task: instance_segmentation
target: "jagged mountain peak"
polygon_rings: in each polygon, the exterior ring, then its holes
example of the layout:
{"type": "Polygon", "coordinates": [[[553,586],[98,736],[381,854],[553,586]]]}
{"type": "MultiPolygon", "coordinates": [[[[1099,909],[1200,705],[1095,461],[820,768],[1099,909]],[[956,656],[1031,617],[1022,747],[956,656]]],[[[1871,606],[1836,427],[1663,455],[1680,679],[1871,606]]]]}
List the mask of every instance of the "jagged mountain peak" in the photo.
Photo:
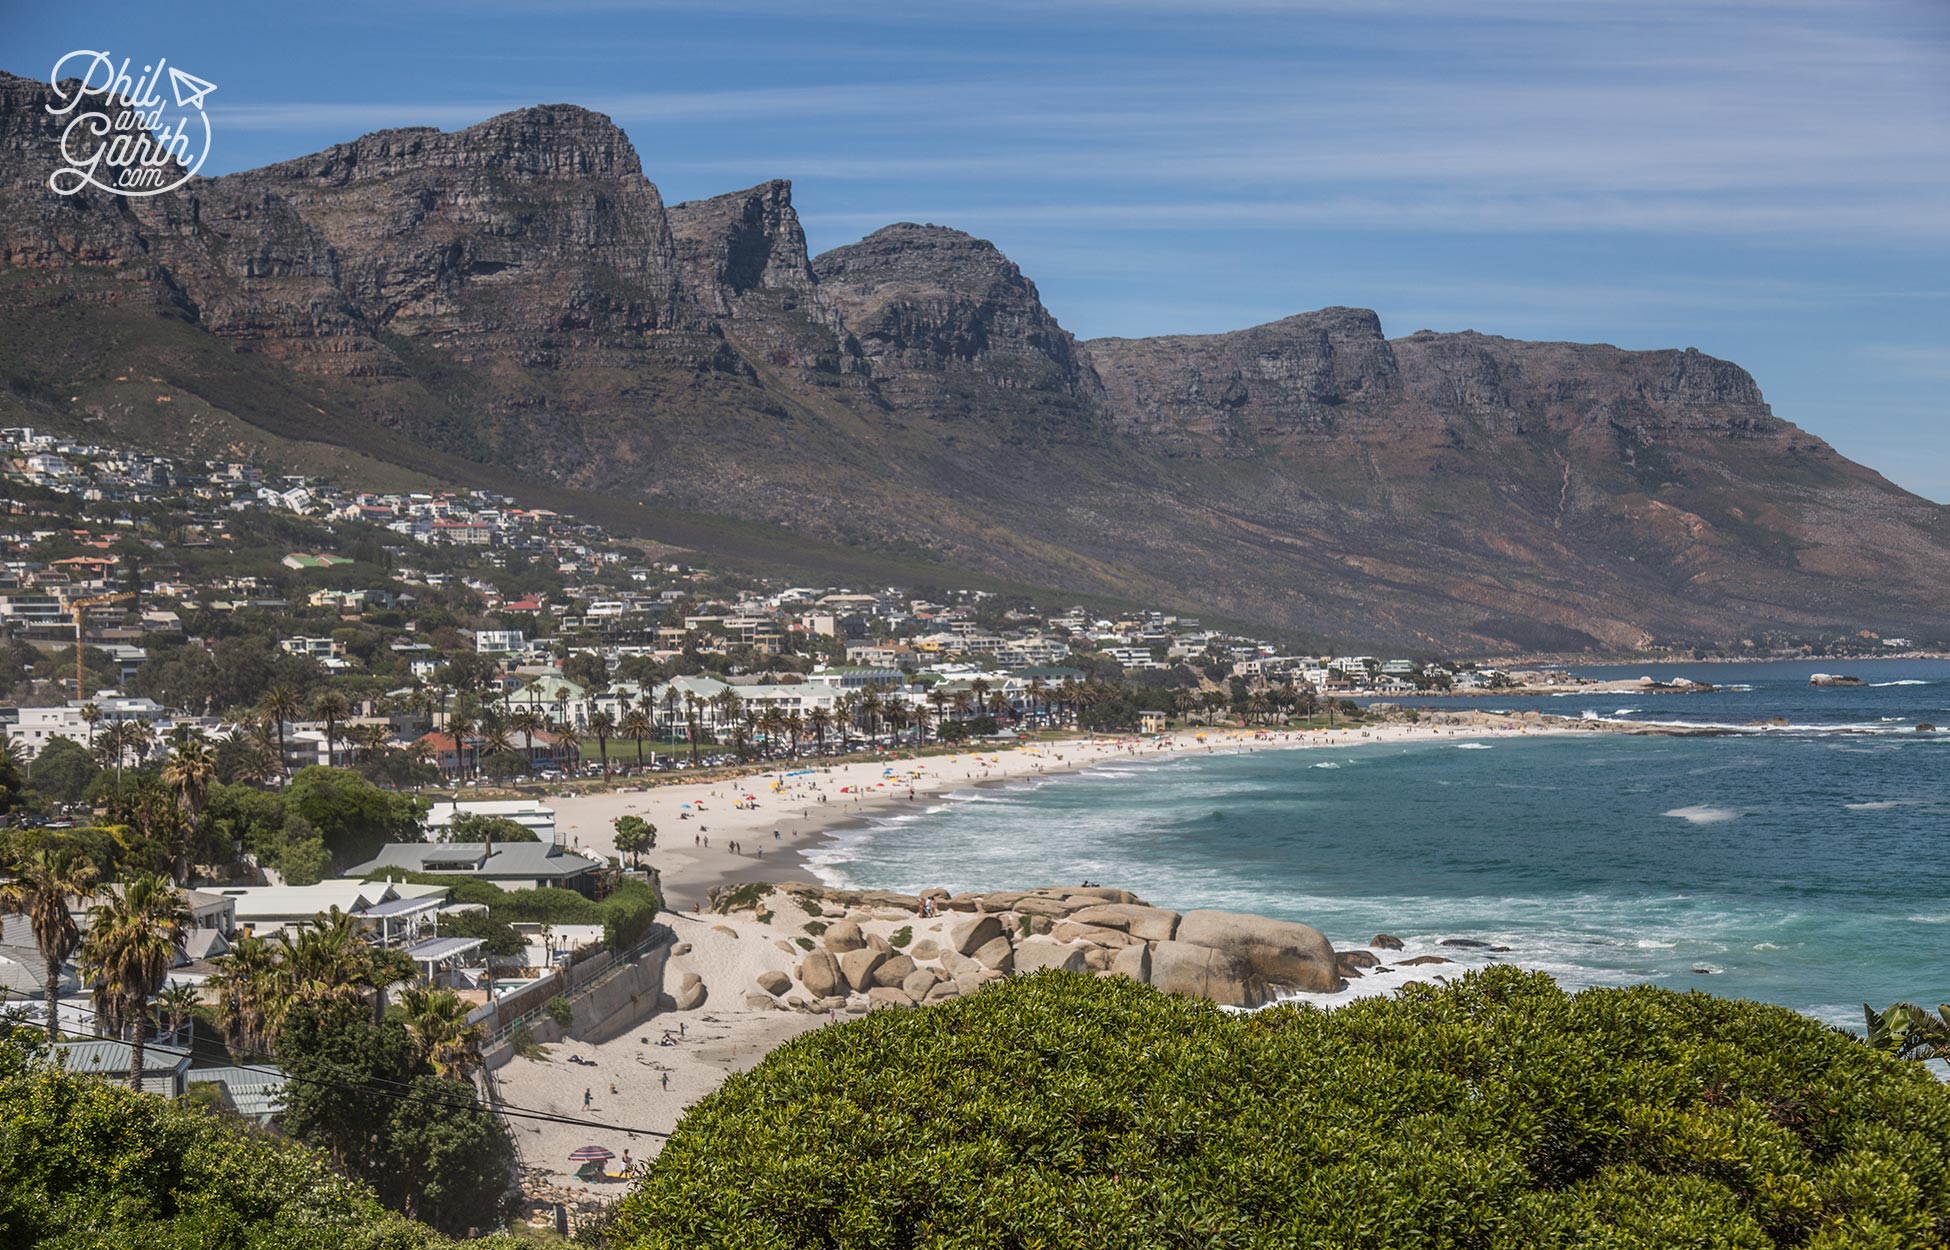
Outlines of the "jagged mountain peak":
{"type": "Polygon", "coordinates": [[[45,84],[0,76],[0,276],[14,295],[0,306],[0,424],[96,422],[143,438],[150,426],[114,399],[116,379],[146,372],[256,428],[289,430],[312,396],[343,413],[332,437],[358,448],[380,423],[400,465],[424,451],[591,489],[591,512],[645,500],[766,520],[858,548],[886,547],[1047,586],[1111,594],[1320,635],[1466,649],[1718,639],[1779,626],[1922,629],[1950,593],[1950,511],[1909,495],[1772,414],[1747,371],[1693,348],[1653,351],[1428,331],[1388,339],[1375,311],[1337,305],[1223,333],[1074,341],[1015,262],[989,241],[950,226],[902,221],[812,258],[786,180],[665,207],[625,134],[606,116],[566,104],[520,109],[459,130],[393,129],[146,201],[49,194],[45,84]]]}
{"type": "Polygon", "coordinates": [[[641,160],[624,132],[606,115],[573,105],[551,104],[520,108],[453,132],[421,127],[377,131],[308,156],[249,171],[243,177],[300,178],[344,185],[392,177],[419,170],[452,169],[487,171],[524,179],[642,178],[641,160]]]}

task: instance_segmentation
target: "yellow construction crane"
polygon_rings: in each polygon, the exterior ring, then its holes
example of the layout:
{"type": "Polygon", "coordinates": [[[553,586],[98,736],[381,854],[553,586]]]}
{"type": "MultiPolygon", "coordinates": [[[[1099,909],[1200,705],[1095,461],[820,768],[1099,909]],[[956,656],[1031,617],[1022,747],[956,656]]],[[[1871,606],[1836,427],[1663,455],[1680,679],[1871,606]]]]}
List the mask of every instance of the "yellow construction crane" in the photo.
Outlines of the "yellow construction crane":
{"type": "Polygon", "coordinates": [[[138,597],[135,592],[120,592],[76,599],[69,602],[68,607],[75,628],[75,661],[76,677],[75,696],[78,700],[85,699],[85,672],[83,662],[83,648],[84,618],[88,609],[134,600],[138,597]]]}

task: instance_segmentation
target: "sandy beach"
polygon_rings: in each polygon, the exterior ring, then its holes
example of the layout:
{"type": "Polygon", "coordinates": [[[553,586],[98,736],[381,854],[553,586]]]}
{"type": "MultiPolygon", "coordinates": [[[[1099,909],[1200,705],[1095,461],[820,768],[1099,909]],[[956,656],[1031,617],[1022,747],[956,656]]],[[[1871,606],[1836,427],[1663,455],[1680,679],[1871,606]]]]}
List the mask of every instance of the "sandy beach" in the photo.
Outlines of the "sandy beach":
{"type": "Polygon", "coordinates": [[[924,807],[931,798],[970,787],[1078,771],[1113,759],[1160,758],[1196,753],[1336,748],[1432,738],[1580,732],[1562,725],[1543,727],[1525,718],[1449,712],[1441,724],[1397,724],[1309,731],[1215,728],[1182,730],[1146,738],[1131,736],[1080,738],[906,759],[890,757],[835,765],[803,762],[776,771],[727,780],[646,785],[552,799],[561,841],[607,855],[615,855],[613,821],[625,815],[638,815],[657,827],[657,846],[644,859],[660,873],[669,907],[689,912],[713,886],[737,881],[815,879],[803,853],[820,845],[827,833],[873,817],[924,807]]]}
{"type": "Polygon", "coordinates": [[[1083,738],[915,758],[893,758],[829,765],[805,764],[745,778],[632,787],[552,800],[563,842],[613,854],[613,821],[635,814],[657,826],[659,844],[645,859],[659,870],[680,944],[666,974],[667,987],[694,973],[710,988],[706,1003],[692,1011],[664,1011],[609,1042],[594,1045],[572,1038],[552,1046],[546,1059],[514,1058],[494,1075],[506,1103],[619,1126],[615,1131],[512,1120],[532,1177],[590,1198],[621,1196],[621,1180],[578,1181],[567,1155],[578,1146],[598,1143],[637,1162],[655,1156],[663,1139],[625,1130],[672,1131],[686,1108],[793,1036],[851,1016],[783,1011],[745,1001],[758,974],[794,953],[774,928],[697,910],[712,886],[743,881],[816,880],[803,855],[835,830],[966,788],[1081,770],[1113,759],[1268,750],[1331,749],[1443,737],[1463,739],[1581,731],[1564,723],[1541,727],[1535,720],[1456,712],[1436,724],[1391,724],[1322,731],[1197,728],[1160,736],[1083,738]]]}

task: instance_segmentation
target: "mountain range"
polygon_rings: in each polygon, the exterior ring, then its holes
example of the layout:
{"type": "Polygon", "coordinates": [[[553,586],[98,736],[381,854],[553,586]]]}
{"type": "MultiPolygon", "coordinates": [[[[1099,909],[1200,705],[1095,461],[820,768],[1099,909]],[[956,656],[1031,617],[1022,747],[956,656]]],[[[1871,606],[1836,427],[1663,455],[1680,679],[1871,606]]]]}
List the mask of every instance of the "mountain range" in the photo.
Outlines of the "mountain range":
{"type": "Polygon", "coordinates": [[[734,563],[857,579],[1044,588],[1182,609],[1302,638],[1466,652],[1606,650],[1857,629],[1937,637],[1950,591],[1950,510],[1905,491],[1772,412],[1746,370],[1693,349],[1646,351],[1423,330],[1391,339],[1373,311],[1335,306],[1224,334],[1077,341],[1043,304],[1034,283],[991,243],[943,225],[901,223],[812,256],[785,181],[667,206],[624,133],[604,116],[568,104],[525,108],[458,131],[395,129],[146,199],[49,191],[57,140],[46,84],[0,73],[0,422],[72,429],[387,483],[441,481],[489,486],[734,563]]]}

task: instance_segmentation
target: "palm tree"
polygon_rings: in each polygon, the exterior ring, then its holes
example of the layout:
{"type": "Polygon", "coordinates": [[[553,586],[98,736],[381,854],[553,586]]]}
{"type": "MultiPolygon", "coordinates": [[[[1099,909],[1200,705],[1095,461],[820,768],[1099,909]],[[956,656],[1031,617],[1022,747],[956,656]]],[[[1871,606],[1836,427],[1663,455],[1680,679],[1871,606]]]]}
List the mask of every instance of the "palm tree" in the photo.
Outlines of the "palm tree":
{"type": "Polygon", "coordinates": [[[550,731],[557,740],[558,748],[569,757],[570,763],[565,766],[572,773],[576,771],[579,760],[579,747],[582,737],[581,731],[571,723],[561,723],[552,726],[550,731]]]}
{"type": "Polygon", "coordinates": [[[723,729],[740,719],[744,701],[735,691],[727,689],[710,699],[715,711],[721,739],[723,729]]]}
{"type": "Polygon", "coordinates": [[[258,710],[275,729],[280,771],[285,771],[286,724],[296,720],[301,713],[301,705],[298,695],[289,686],[278,684],[267,689],[259,702],[258,710]]]}
{"type": "Polygon", "coordinates": [[[71,846],[38,849],[10,865],[11,879],[0,883],[0,910],[25,914],[45,965],[46,1032],[50,1043],[56,1039],[60,968],[79,941],[79,931],[69,907],[70,897],[85,899],[92,894],[97,877],[96,865],[71,846]]]}
{"type": "Polygon", "coordinates": [[[840,695],[835,699],[834,718],[839,729],[841,754],[847,753],[850,743],[851,730],[856,722],[860,700],[859,695],[849,692],[840,695]]]}
{"type": "Polygon", "coordinates": [[[269,752],[250,728],[235,725],[227,735],[227,741],[239,748],[232,766],[232,780],[246,782],[267,782],[276,772],[269,752]]]}
{"type": "Polygon", "coordinates": [[[80,715],[87,727],[87,738],[86,747],[92,752],[94,748],[94,739],[95,727],[104,717],[101,709],[95,702],[87,702],[80,711],[80,715]]]}
{"type": "Polygon", "coordinates": [[[630,711],[624,716],[621,727],[622,736],[635,742],[640,772],[644,766],[644,740],[654,737],[654,726],[650,716],[639,708],[630,711]]]}
{"type": "Polygon", "coordinates": [[[319,692],[312,700],[310,710],[312,718],[323,722],[327,746],[327,762],[335,762],[335,749],[339,736],[339,726],[351,713],[351,705],[344,695],[335,690],[328,688],[319,692]]]}
{"type": "Polygon", "coordinates": [[[610,765],[607,749],[608,740],[615,734],[617,726],[614,716],[607,709],[599,709],[589,717],[587,727],[589,732],[597,741],[601,761],[603,778],[607,780],[610,775],[610,765]]]}
{"type": "Polygon", "coordinates": [[[698,763],[699,745],[699,720],[704,701],[694,693],[687,692],[683,696],[687,729],[690,746],[690,762],[694,768],[698,763]]]}
{"type": "Polygon", "coordinates": [[[545,729],[547,720],[536,706],[530,703],[516,710],[510,720],[511,727],[523,735],[526,748],[526,761],[531,771],[533,767],[533,752],[535,735],[545,729]]]}
{"type": "Polygon", "coordinates": [[[354,728],[351,732],[355,745],[369,763],[375,761],[392,740],[392,735],[390,726],[376,722],[354,728]]]}
{"type": "Polygon", "coordinates": [[[214,994],[218,1022],[241,1053],[262,1053],[269,1047],[292,997],[278,948],[265,939],[254,936],[236,938],[226,953],[213,960],[219,970],[207,983],[214,994]]]}
{"type": "Polygon", "coordinates": [[[98,762],[105,766],[112,766],[115,770],[119,789],[123,764],[130,746],[130,730],[127,722],[116,720],[110,722],[95,738],[94,749],[98,762]]]}
{"type": "Polygon", "coordinates": [[[796,709],[784,715],[782,721],[783,727],[788,735],[790,754],[796,758],[799,753],[799,744],[806,730],[806,721],[802,712],[796,709]]]}
{"type": "Polygon", "coordinates": [[[1033,677],[1026,690],[1029,704],[1030,715],[1035,716],[1039,709],[1046,711],[1046,700],[1047,686],[1041,677],[1033,677]]]}
{"type": "Polygon", "coordinates": [[[859,700],[858,708],[860,713],[865,719],[865,727],[870,743],[877,741],[878,735],[879,719],[886,705],[881,697],[877,683],[868,685],[859,700]]]}
{"type": "Polygon", "coordinates": [[[156,1003],[167,1025],[173,1044],[179,1044],[183,1024],[190,1019],[194,1008],[199,1004],[200,998],[196,987],[184,982],[169,983],[156,997],[156,1003]]]}
{"type": "Polygon", "coordinates": [[[671,736],[674,741],[676,737],[675,729],[678,719],[678,714],[686,699],[674,685],[666,684],[661,702],[664,721],[672,730],[671,736]]]}
{"type": "Polygon", "coordinates": [[[458,705],[448,713],[446,731],[453,739],[455,746],[456,778],[464,778],[467,774],[467,738],[475,732],[475,721],[466,707],[458,705]]]}
{"type": "Polygon", "coordinates": [[[468,1022],[469,1006],[450,990],[413,987],[404,991],[400,998],[406,1030],[420,1059],[429,1064],[440,1077],[465,1080],[481,1062],[480,1048],[486,1037],[483,1025],[468,1022]]]}
{"type": "Polygon", "coordinates": [[[201,739],[193,739],[179,744],[162,769],[162,780],[175,794],[188,826],[186,845],[194,845],[198,822],[210,788],[216,777],[215,755],[201,739]]]}
{"type": "Polygon", "coordinates": [[[156,741],[156,733],[154,728],[149,722],[138,720],[124,722],[127,741],[134,761],[138,768],[152,754],[156,741]]]}
{"type": "Polygon", "coordinates": [[[1001,691],[997,690],[989,694],[986,703],[986,709],[989,715],[999,723],[1003,719],[1014,719],[1012,706],[1007,695],[1001,691]]]}
{"type": "Polygon", "coordinates": [[[129,1029],[131,1036],[130,1086],[140,1088],[149,1023],[148,1000],[163,986],[168,972],[181,956],[192,923],[188,904],[169,881],[151,873],[130,874],[118,891],[91,911],[90,927],[80,949],[79,961],[94,984],[93,1001],[98,1020],[118,1030],[129,1029]]]}
{"type": "Polygon", "coordinates": [[[823,706],[815,706],[805,717],[806,724],[815,737],[815,752],[824,755],[824,740],[834,721],[834,714],[823,706]]]}
{"type": "Polygon", "coordinates": [[[765,735],[765,739],[768,749],[774,748],[785,727],[785,718],[778,708],[769,705],[753,719],[754,726],[765,735]]]}

